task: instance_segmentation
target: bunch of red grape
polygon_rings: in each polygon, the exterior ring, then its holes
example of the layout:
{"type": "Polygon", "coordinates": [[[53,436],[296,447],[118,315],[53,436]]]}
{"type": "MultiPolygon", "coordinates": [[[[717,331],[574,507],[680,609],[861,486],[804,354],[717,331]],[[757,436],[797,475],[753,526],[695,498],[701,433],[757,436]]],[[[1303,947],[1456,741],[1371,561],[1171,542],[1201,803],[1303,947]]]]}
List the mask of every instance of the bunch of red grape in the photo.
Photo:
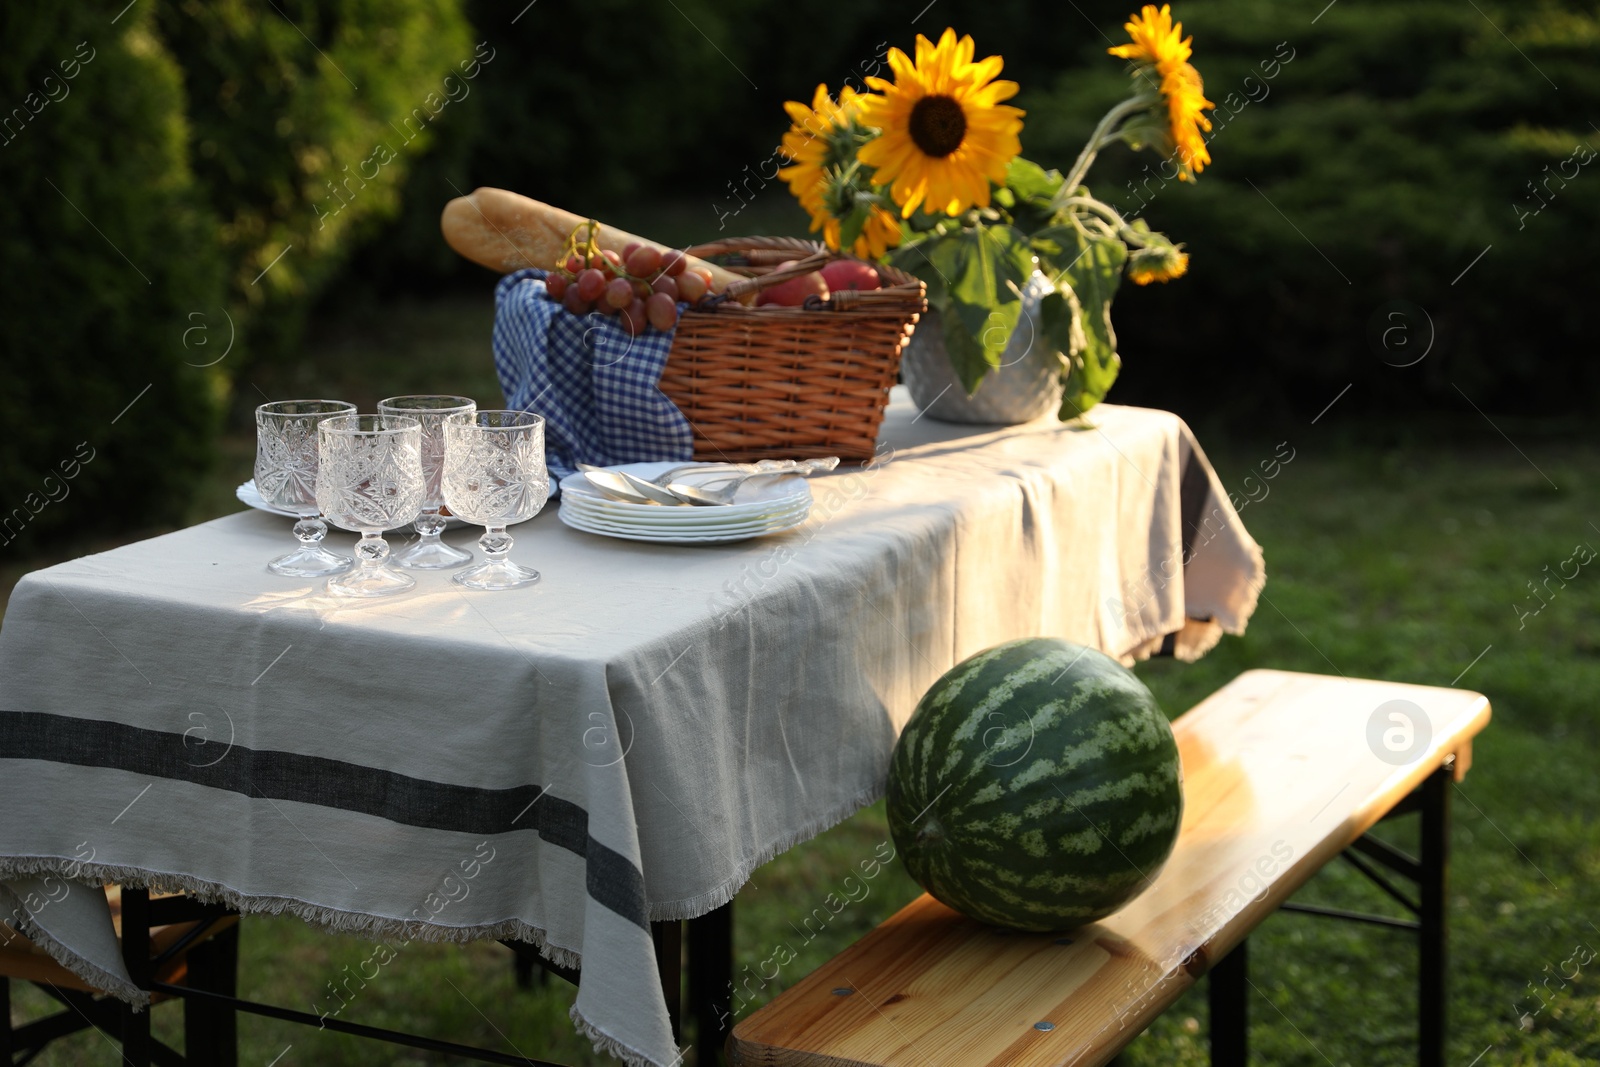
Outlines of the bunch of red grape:
{"type": "Polygon", "coordinates": [[[629,243],[621,254],[611,250],[572,251],[545,279],[549,297],[574,314],[585,315],[593,311],[616,316],[630,335],[639,335],[649,326],[665,331],[674,327],[678,319],[677,300],[695,303],[707,294],[711,281],[709,272],[688,269],[688,262],[683,253],[674,249],[663,252],[648,245],[629,243]]]}

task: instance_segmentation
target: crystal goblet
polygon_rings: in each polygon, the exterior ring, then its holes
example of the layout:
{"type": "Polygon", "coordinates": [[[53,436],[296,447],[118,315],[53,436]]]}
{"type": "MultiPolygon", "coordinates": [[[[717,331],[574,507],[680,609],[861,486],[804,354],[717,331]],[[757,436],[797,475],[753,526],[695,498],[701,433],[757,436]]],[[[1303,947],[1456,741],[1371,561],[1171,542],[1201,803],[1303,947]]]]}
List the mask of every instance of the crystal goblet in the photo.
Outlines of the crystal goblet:
{"type": "Polygon", "coordinates": [[[414,587],[415,579],[386,565],[390,549],[382,533],[414,521],[423,503],[424,483],[421,459],[421,424],[414,416],[353,414],[326,419],[319,427],[321,457],[316,484],[316,496],[323,514],[338,527],[362,534],[355,551],[358,566],[348,573],[330,578],[327,587],[330,594],[364,597],[391,595],[414,587]]]}
{"type": "Polygon", "coordinates": [[[444,425],[445,449],[443,492],[451,513],[486,529],[479,542],[486,561],[453,576],[454,581],[469,588],[490,590],[509,589],[539,581],[539,572],[510,561],[507,556],[515,541],[506,531],[507,525],[530,518],[541,510],[549,496],[549,476],[544,460],[544,417],[516,410],[481,410],[447,416],[444,425]]]}
{"type": "Polygon", "coordinates": [[[268,569],[279,574],[297,577],[321,577],[342,573],[354,565],[351,556],[333,553],[320,545],[328,529],[321,517],[316,495],[319,450],[318,425],[326,419],[356,412],[355,404],[319,399],[282,401],[263,404],[256,409],[258,447],[254,469],[255,484],[263,500],[272,507],[295,512],[299,517],[293,529],[301,547],[268,563],[268,569]]]}
{"type": "Polygon", "coordinates": [[[425,484],[422,510],[414,524],[420,539],[397,552],[391,560],[395,565],[412,569],[433,570],[450,569],[471,562],[473,554],[442,542],[440,536],[447,523],[439,512],[444,502],[441,485],[444,451],[442,424],[447,415],[477,410],[475,402],[468,397],[449,395],[408,395],[389,398],[379,402],[378,410],[380,414],[413,416],[420,421],[422,428],[422,462],[425,484]]]}

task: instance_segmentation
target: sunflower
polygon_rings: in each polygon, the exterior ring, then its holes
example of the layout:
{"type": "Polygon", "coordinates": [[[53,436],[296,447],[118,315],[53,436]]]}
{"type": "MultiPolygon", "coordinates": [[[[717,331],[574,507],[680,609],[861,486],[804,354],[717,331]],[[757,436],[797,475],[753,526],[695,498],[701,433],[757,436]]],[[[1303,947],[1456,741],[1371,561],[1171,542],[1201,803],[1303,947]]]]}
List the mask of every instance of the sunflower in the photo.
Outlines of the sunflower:
{"type": "Polygon", "coordinates": [[[1192,38],[1182,37],[1182,24],[1172,22],[1169,4],[1160,8],[1147,4],[1125,26],[1132,43],[1109,48],[1109,53],[1155,71],[1166,107],[1168,133],[1175,157],[1180,165],[1179,179],[1189,180],[1211,162],[1202,131],[1211,131],[1212,125],[1202,112],[1216,106],[1205,98],[1202,79],[1197,69],[1190,63],[1192,38]]]}
{"type": "MultiPolygon", "coordinates": [[[[864,135],[855,121],[859,96],[850,86],[843,86],[837,103],[832,99],[825,84],[818,84],[810,106],[792,100],[784,105],[793,125],[783,137],[780,152],[794,163],[777,171],[811,219],[810,232],[821,231],[829,248],[838,251],[841,238],[841,220],[828,209],[827,194],[833,176],[847,167],[864,135]]],[[[859,237],[853,242],[851,251],[860,258],[879,258],[902,240],[899,221],[882,208],[874,205],[859,237]]]]}
{"type": "Polygon", "coordinates": [[[890,49],[887,58],[896,79],[867,78],[867,84],[878,92],[856,98],[860,123],[881,130],[881,134],[858,150],[861,162],[876,169],[871,182],[890,186],[891,197],[908,219],[920,205],[929,213],[961,214],[973,205],[989,206],[991,182],[1004,183],[1009,162],[1019,154],[1023,110],[999,103],[1017,94],[1016,82],[994,80],[1004,64],[998,55],[973,63],[974,43],[969,35],[958,40],[953,29],[946,29],[936,46],[918,34],[915,64],[900,48],[890,49]]]}
{"type": "Polygon", "coordinates": [[[857,94],[850,86],[842,87],[839,100],[836,104],[824,84],[818,84],[810,107],[798,101],[788,101],[783,105],[792,122],[790,130],[783,135],[780,152],[794,164],[777,171],[806,211],[814,216],[825,214],[823,199],[827,169],[848,159],[848,146],[839,143],[849,130],[856,111],[857,94]]]}
{"type": "Polygon", "coordinates": [[[1140,249],[1135,249],[1130,256],[1126,270],[1127,277],[1135,284],[1146,285],[1156,282],[1165,282],[1183,276],[1187,271],[1189,257],[1176,246],[1163,243],[1140,249]]]}

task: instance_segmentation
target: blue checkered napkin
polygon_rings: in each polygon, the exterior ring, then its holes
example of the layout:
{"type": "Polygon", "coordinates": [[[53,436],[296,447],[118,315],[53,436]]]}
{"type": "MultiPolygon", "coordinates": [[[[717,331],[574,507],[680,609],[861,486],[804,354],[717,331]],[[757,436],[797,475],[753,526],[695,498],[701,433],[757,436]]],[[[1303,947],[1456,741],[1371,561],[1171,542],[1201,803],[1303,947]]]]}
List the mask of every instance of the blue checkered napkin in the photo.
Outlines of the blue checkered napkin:
{"type": "Polygon", "coordinates": [[[651,460],[689,460],[692,456],[692,431],[688,420],[657,386],[675,334],[652,329],[632,338],[614,317],[595,314],[579,317],[547,298],[543,270],[525,269],[505,276],[497,286],[493,347],[496,369],[509,407],[544,415],[546,460],[554,497],[560,479],[575,472],[578,461],[601,466],[651,460]]]}

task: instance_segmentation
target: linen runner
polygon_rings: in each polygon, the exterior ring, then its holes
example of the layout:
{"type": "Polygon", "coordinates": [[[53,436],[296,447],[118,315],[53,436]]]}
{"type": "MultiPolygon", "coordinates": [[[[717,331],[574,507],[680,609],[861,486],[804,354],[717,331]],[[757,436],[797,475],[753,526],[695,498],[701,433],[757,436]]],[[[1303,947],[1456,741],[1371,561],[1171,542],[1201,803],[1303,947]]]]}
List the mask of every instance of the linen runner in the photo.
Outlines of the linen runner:
{"type": "MultiPolygon", "coordinates": [[[[1060,635],[1129,660],[1164,649],[1193,658],[1224,632],[1242,633],[1264,579],[1262,558],[1186,426],[1169,413],[1102,404],[1089,430],[1052,421],[982,432],[920,419],[899,389],[870,465],[815,480],[812,519],[787,534],[716,547],[639,544],[574,532],[547,513],[516,528],[514,557],[543,571],[542,582],[519,592],[475,593],[423,573],[413,593],[367,602],[328,598],[319,583],[271,576],[264,567],[288,534],[282,518],[250,511],[31,574],[15,589],[0,637],[0,867],[23,931],[103,988],[137,1001],[109,940],[99,881],[182,889],[251,912],[288,912],[320,926],[381,939],[396,953],[411,939],[523,938],[582,974],[572,1018],[600,1046],[637,1065],[676,1062],[647,924],[702,914],[728,901],[759,864],[881,796],[891,745],[918,698],[943,670],[985,646],[1025,635],[1060,635]],[[50,882],[75,886],[59,904],[41,893],[50,882]]],[[[339,1014],[329,975],[307,976],[310,1010],[339,1014]]]]}

